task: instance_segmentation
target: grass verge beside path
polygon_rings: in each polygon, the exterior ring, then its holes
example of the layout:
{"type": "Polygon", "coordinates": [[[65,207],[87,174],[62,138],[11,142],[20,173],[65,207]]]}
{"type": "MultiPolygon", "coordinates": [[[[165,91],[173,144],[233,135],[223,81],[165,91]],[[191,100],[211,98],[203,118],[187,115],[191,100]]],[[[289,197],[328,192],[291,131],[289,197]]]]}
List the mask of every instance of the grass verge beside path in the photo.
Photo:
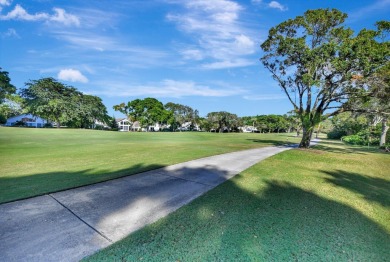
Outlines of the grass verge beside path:
{"type": "Polygon", "coordinates": [[[161,167],[208,156],[247,149],[291,142],[298,142],[298,140],[285,134],[223,134],[192,132],[160,133],[159,132],[145,133],[112,132],[88,130],[56,129],[8,128],[0,126],[0,203],[35,196],[99,182],[161,167]]]}
{"type": "Polygon", "coordinates": [[[337,142],[325,142],[310,150],[302,150],[296,149],[284,152],[263,161],[240,174],[166,217],[136,232],[123,240],[88,258],[84,261],[273,261],[390,261],[390,176],[390,156],[355,147],[347,147],[337,142]]]}

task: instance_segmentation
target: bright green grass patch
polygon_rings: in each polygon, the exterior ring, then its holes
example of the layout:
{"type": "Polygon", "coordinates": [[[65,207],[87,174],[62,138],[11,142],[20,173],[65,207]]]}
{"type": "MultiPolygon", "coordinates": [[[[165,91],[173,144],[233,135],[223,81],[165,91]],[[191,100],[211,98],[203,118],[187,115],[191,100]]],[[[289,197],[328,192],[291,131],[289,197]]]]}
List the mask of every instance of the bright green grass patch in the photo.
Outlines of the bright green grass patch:
{"type": "Polygon", "coordinates": [[[284,152],[263,161],[214,189],[168,216],[138,231],[121,241],[86,259],[88,261],[276,261],[390,261],[390,172],[390,156],[355,147],[347,147],[339,143],[331,141],[320,145],[316,149],[304,150],[296,149],[284,152]]]}
{"type": "Polygon", "coordinates": [[[298,140],[285,134],[223,134],[192,132],[162,133],[135,133],[61,129],[0,128],[0,203],[48,193],[107,180],[194,159],[212,155],[288,142],[298,142],[298,140]]]}

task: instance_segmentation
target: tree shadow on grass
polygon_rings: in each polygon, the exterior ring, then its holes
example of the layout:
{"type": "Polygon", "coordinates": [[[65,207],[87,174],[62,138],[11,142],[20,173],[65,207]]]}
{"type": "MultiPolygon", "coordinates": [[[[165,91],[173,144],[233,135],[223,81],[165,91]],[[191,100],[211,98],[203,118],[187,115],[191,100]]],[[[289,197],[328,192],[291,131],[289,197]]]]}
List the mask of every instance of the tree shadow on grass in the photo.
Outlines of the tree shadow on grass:
{"type": "Polygon", "coordinates": [[[360,174],[339,170],[334,171],[322,170],[323,173],[331,177],[325,179],[326,181],[335,185],[349,190],[355,193],[363,195],[366,200],[375,202],[380,204],[385,207],[390,207],[390,181],[381,178],[365,176],[360,174]]]}
{"type": "Polygon", "coordinates": [[[323,139],[325,140],[320,140],[319,144],[313,146],[312,148],[319,150],[335,153],[340,153],[344,154],[353,153],[357,154],[376,153],[381,153],[378,149],[377,147],[373,146],[369,147],[365,146],[357,146],[347,145],[343,143],[340,141],[333,140],[329,140],[323,139]]]}
{"type": "Polygon", "coordinates": [[[390,252],[388,248],[390,241],[390,234],[383,228],[351,207],[326,199],[288,183],[269,181],[259,187],[258,191],[251,191],[238,186],[240,180],[245,178],[240,175],[236,178],[226,182],[163,219],[136,232],[119,242],[89,258],[90,261],[104,261],[108,260],[133,261],[143,260],[148,261],[292,261],[385,261],[390,259],[390,252]]]}
{"type": "Polygon", "coordinates": [[[291,141],[286,137],[285,141],[277,140],[259,139],[248,139],[246,140],[251,141],[255,143],[267,144],[277,146],[283,146],[287,145],[290,146],[297,145],[297,142],[291,141]]]}
{"type": "Polygon", "coordinates": [[[153,165],[138,164],[130,167],[116,170],[102,170],[86,169],[75,172],[64,171],[36,174],[20,177],[0,177],[0,203],[5,203],[13,201],[60,191],[106,181],[138,173],[163,167],[162,165],[153,164],[153,165]]]}

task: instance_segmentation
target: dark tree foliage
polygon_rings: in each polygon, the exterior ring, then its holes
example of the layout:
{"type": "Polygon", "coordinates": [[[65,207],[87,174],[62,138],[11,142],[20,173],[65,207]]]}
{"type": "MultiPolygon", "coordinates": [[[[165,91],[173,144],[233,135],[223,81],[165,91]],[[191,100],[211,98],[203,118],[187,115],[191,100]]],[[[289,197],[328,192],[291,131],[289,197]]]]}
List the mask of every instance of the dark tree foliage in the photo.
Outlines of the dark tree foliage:
{"type": "Polygon", "coordinates": [[[230,113],[225,111],[222,111],[218,112],[211,112],[207,114],[207,119],[211,128],[217,130],[215,131],[220,133],[225,132],[238,131],[238,128],[241,124],[240,118],[235,114],[230,113]]]}
{"type": "Polygon", "coordinates": [[[2,71],[2,69],[0,66],[0,103],[2,103],[8,94],[9,95],[15,94],[16,90],[16,87],[10,83],[11,79],[9,77],[9,73],[5,71],[2,71]]]}
{"type": "Polygon", "coordinates": [[[66,123],[74,127],[82,127],[87,128],[91,126],[96,120],[104,122],[107,120],[107,111],[101,99],[95,96],[86,95],[78,91],[76,88],[63,84],[52,78],[44,78],[37,80],[33,80],[26,83],[26,88],[22,89],[20,93],[21,97],[24,98],[24,104],[28,112],[55,122],[58,128],[61,126],[61,123],[66,123]]]}

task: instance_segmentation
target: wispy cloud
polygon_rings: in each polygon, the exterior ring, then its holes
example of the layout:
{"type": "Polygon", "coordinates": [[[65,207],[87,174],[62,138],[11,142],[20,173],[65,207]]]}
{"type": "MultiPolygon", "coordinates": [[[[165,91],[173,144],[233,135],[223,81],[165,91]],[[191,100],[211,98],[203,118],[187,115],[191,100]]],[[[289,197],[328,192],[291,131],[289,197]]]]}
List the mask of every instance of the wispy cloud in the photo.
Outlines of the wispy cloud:
{"type": "Polygon", "coordinates": [[[52,21],[64,24],[64,25],[69,26],[75,25],[78,26],[80,25],[80,22],[77,16],[71,14],[65,13],[67,12],[63,9],[59,8],[53,8],[53,11],[56,13],[53,15],[49,16],[49,21],[52,21]]]}
{"type": "Polygon", "coordinates": [[[271,8],[278,9],[281,11],[287,11],[288,9],[287,7],[283,5],[276,1],[272,1],[267,5],[271,8]]]}
{"type": "Polygon", "coordinates": [[[264,8],[270,8],[277,9],[281,11],[287,11],[288,9],[288,7],[284,5],[279,2],[275,1],[272,1],[267,3],[261,0],[253,0],[251,1],[253,5],[258,6],[264,8]]]}
{"type": "Polygon", "coordinates": [[[96,83],[95,86],[99,87],[99,86],[103,87],[100,91],[99,89],[88,92],[99,95],[105,95],[109,97],[128,97],[141,96],[166,97],[178,98],[182,97],[191,96],[216,97],[221,97],[232,96],[245,93],[246,90],[239,88],[230,87],[230,88],[223,87],[215,88],[211,88],[210,86],[198,84],[192,81],[179,81],[167,79],[160,82],[143,85],[130,85],[126,82],[108,82],[104,81],[96,83]]]}
{"type": "Polygon", "coordinates": [[[60,80],[68,81],[72,82],[76,82],[87,83],[88,81],[87,77],[84,76],[79,70],[71,69],[62,69],[58,74],[57,78],[60,80]]]}
{"type": "Polygon", "coordinates": [[[74,15],[67,13],[64,9],[58,8],[53,8],[54,14],[49,14],[44,12],[32,14],[28,13],[21,5],[17,4],[12,11],[9,12],[5,15],[0,15],[0,20],[10,20],[33,21],[40,21],[60,23],[69,26],[75,25],[79,27],[80,23],[79,18],[74,15]]]}
{"type": "Polygon", "coordinates": [[[2,38],[20,38],[20,37],[16,31],[16,30],[12,28],[7,28],[9,29],[5,32],[0,34],[2,38]]]}
{"type": "Polygon", "coordinates": [[[204,66],[204,68],[217,69],[243,66],[241,64],[233,61],[240,59],[244,56],[255,53],[255,42],[247,32],[248,30],[241,25],[239,21],[239,16],[244,7],[232,1],[226,0],[215,0],[213,1],[199,0],[192,1],[174,2],[182,5],[185,9],[185,13],[172,13],[167,15],[168,20],[176,23],[179,29],[193,38],[194,43],[192,43],[190,48],[182,50],[181,51],[185,59],[202,60],[210,60],[206,64],[216,64],[219,66],[204,66]],[[192,48],[195,43],[196,48],[192,48]]]}
{"type": "Polygon", "coordinates": [[[361,19],[365,19],[367,16],[372,15],[379,11],[384,12],[389,12],[390,10],[390,0],[378,0],[369,5],[353,11],[349,13],[349,21],[354,21],[361,19]]]}
{"type": "Polygon", "coordinates": [[[9,6],[11,4],[12,0],[0,0],[0,12],[2,10],[2,6],[9,6]]]}
{"type": "Polygon", "coordinates": [[[283,94],[262,94],[260,95],[255,95],[247,96],[243,96],[244,99],[249,100],[261,101],[266,100],[280,100],[288,98],[283,94]]]}
{"type": "Polygon", "coordinates": [[[234,60],[228,60],[215,62],[209,63],[204,63],[202,66],[203,69],[222,69],[226,68],[243,67],[250,66],[254,64],[254,63],[252,60],[248,59],[236,59],[234,60]]]}

